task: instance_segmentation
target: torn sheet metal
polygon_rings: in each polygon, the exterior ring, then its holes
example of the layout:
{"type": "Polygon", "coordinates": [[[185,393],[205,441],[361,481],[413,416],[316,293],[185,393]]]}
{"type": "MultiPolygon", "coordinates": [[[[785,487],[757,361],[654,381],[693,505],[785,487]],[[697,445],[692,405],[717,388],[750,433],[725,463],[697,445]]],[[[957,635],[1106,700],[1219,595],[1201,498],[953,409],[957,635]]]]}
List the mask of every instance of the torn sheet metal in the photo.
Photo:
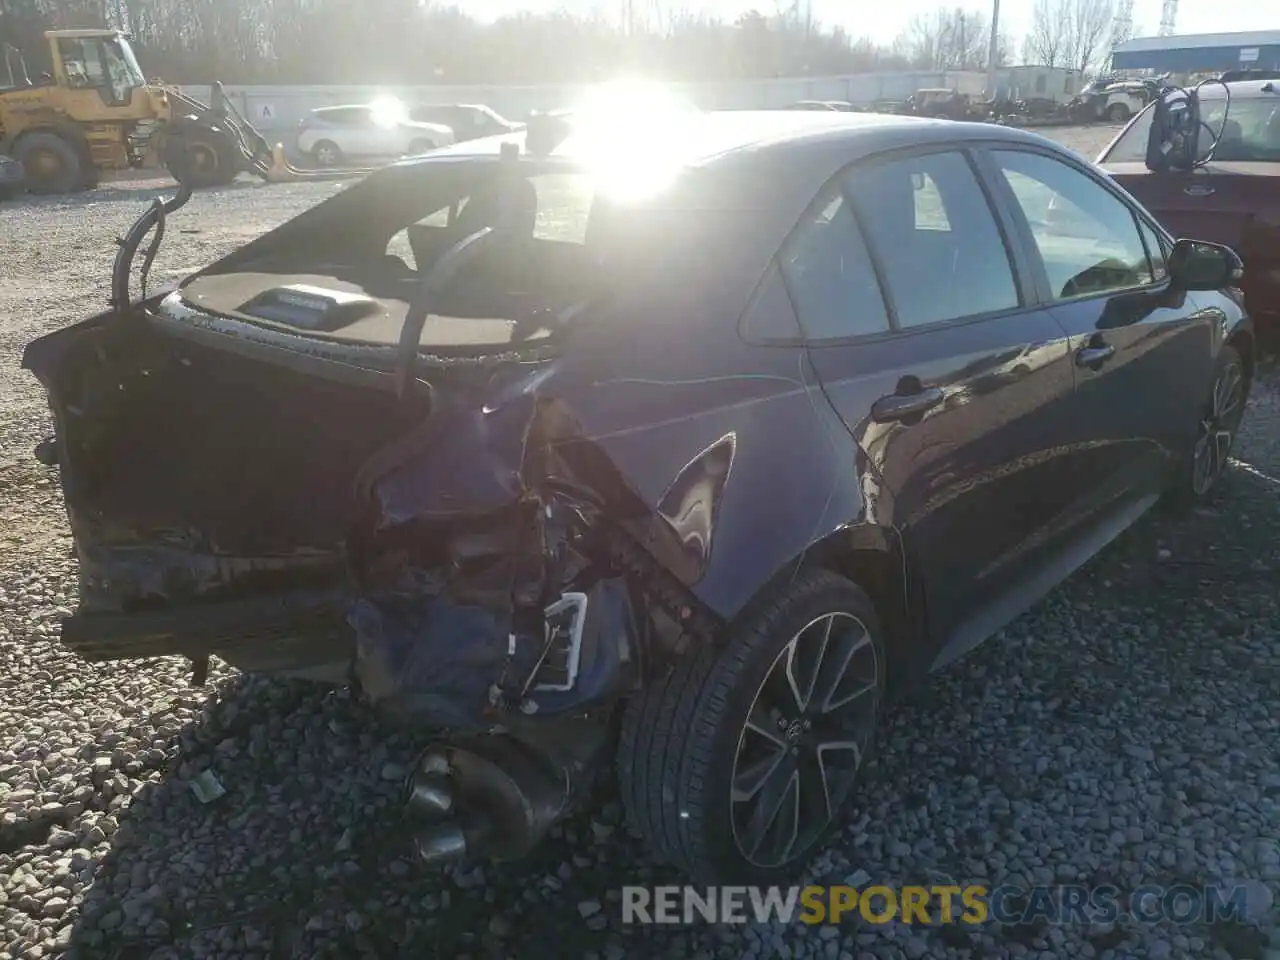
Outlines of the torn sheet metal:
{"type": "Polygon", "coordinates": [[[577,624],[544,617],[535,630],[515,628],[514,606],[463,604],[426,577],[419,577],[419,592],[356,600],[349,619],[357,635],[355,673],[366,696],[399,717],[424,726],[480,731],[498,725],[514,710],[526,716],[552,715],[585,709],[611,698],[635,680],[640,623],[627,586],[620,578],[601,580],[582,593],[585,603],[569,607],[582,614],[577,624]],[[576,677],[565,683],[570,662],[576,662],[576,677]]]}

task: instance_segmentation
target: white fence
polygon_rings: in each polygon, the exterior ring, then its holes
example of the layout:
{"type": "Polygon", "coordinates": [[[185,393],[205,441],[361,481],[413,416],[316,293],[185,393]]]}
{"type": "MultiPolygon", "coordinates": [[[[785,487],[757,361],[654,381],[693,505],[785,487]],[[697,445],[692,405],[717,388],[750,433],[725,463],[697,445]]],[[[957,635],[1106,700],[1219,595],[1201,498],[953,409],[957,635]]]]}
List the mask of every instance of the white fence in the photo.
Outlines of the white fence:
{"type": "MultiPolygon", "coordinates": [[[[589,86],[532,86],[528,87],[468,86],[371,87],[367,86],[227,86],[226,90],[234,105],[265,134],[276,138],[289,133],[309,110],[323,106],[364,103],[382,96],[394,96],[408,103],[482,103],[513,119],[524,119],[531,111],[561,109],[580,101],[589,86]]],[[[772,109],[800,100],[842,100],[864,104],[881,99],[902,100],[920,88],[948,86],[946,73],[914,72],[781,79],[719,83],[673,85],[673,91],[703,109],[772,109]]],[[[208,103],[209,86],[183,86],[188,95],[208,103]]]]}
{"type": "MultiPolygon", "coordinates": [[[[524,119],[531,111],[570,108],[591,89],[586,85],[533,86],[422,86],[412,87],[334,86],[226,86],[226,90],[235,106],[271,140],[279,140],[292,150],[293,130],[308,111],[321,106],[366,103],[386,95],[413,104],[486,104],[507,118],[524,119]]],[[[881,100],[903,100],[921,88],[984,89],[987,78],[984,73],[915,71],[671,85],[672,92],[703,109],[771,109],[802,100],[840,100],[862,105],[881,100]]],[[[1056,68],[1021,66],[997,71],[997,92],[1002,96],[1049,96],[1060,99],[1076,90],[1076,72],[1056,68]]],[[[183,90],[198,100],[209,102],[209,86],[186,86],[183,90]]]]}

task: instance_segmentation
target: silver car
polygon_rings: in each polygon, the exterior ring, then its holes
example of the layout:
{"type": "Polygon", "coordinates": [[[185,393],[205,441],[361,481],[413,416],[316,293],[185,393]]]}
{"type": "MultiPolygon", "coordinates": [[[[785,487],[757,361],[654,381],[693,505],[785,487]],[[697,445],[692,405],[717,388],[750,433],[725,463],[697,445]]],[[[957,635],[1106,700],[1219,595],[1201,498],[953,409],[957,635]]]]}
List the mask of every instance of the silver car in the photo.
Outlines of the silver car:
{"type": "Polygon", "coordinates": [[[455,142],[453,130],[442,124],[413,121],[398,108],[367,104],[318,108],[309,112],[300,123],[297,133],[297,145],[299,152],[310,157],[318,166],[329,167],[342,165],[346,158],[365,159],[387,159],[420,154],[455,142]]]}

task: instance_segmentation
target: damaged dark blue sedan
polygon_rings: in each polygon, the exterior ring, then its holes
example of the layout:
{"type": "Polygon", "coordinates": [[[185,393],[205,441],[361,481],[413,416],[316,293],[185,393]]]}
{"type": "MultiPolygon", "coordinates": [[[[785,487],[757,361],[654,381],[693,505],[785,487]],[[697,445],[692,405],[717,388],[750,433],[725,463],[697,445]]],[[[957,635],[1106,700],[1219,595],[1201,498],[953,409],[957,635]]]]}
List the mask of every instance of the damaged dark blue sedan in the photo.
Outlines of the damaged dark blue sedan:
{"type": "Polygon", "coordinates": [[[1244,409],[1254,368],[1253,332],[1237,289],[1241,265],[1227,248],[1169,237],[1135,201],[1081,159],[1036,135],[998,127],[874,115],[783,111],[682,114],[633,134],[549,116],[510,136],[469,142],[383,169],[161,294],[129,296],[132,257],[190,192],[151,209],[124,241],[111,311],[32,342],[23,360],[47,388],[57,429],[37,454],[59,470],[80,561],[80,610],[63,623],[63,642],[88,660],[186,655],[200,675],[211,654],[242,668],[355,683],[370,703],[433,737],[405,790],[423,858],[520,857],[612,766],[631,819],[659,856],[705,881],[771,882],[795,875],[841,822],[890,688],[951,662],[1033,603],[1166,494],[1193,502],[1216,489],[1244,409]]]}

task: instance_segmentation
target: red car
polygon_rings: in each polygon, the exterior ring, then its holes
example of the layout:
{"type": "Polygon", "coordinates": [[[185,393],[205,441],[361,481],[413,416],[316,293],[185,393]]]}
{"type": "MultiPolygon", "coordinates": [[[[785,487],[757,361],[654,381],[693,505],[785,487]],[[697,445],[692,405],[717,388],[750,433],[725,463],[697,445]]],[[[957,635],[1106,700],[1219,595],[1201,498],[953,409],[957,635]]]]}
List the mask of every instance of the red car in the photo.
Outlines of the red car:
{"type": "Polygon", "coordinates": [[[1109,144],[1096,162],[1153,214],[1172,235],[1221,243],[1232,247],[1245,263],[1243,286],[1246,303],[1260,334],[1275,345],[1280,338],[1280,92],[1279,81],[1255,80],[1207,85],[1200,89],[1202,133],[1197,146],[1200,162],[1194,169],[1155,172],[1147,168],[1146,158],[1155,105],[1148,106],[1109,144]]]}

